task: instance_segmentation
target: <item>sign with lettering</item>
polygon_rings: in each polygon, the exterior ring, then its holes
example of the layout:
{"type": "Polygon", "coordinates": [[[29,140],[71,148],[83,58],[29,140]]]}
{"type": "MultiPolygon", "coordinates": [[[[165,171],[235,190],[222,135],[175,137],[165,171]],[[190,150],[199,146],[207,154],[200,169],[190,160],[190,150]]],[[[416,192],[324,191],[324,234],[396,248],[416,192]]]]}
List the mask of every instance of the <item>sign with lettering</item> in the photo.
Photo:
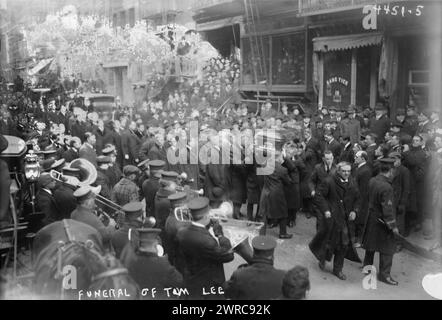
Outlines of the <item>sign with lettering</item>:
{"type": "Polygon", "coordinates": [[[346,50],[344,51],[337,51],[329,52],[324,54],[324,67],[323,100],[323,104],[326,106],[344,107],[350,105],[351,81],[351,50],[346,50]]]}

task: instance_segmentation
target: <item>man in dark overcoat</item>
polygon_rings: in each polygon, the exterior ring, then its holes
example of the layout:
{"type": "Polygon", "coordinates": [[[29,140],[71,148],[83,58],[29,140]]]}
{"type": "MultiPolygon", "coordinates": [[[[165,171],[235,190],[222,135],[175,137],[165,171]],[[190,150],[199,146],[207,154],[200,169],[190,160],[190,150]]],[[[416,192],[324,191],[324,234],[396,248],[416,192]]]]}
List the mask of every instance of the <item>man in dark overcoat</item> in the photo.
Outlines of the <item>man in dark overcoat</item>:
{"type": "Polygon", "coordinates": [[[121,253],[125,247],[129,242],[129,231],[131,228],[133,232],[134,231],[142,226],[142,206],[143,206],[141,202],[131,202],[122,207],[122,211],[124,212],[124,220],[120,228],[113,233],[111,239],[111,243],[115,251],[115,257],[120,258],[121,253]]]}
{"type": "Polygon", "coordinates": [[[259,236],[252,239],[253,254],[253,258],[250,264],[241,265],[232,275],[230,279],[225,284],[224,289],[226,298],[234,300],[270,300],[278,298],[281,294],[283,279],[286,272],[285,271],[274,268],[274,250],[277,244],[274,238],[269,236],[259,236]]]}
{"type": "Polygon", "coordinates": [[[292,145],[288,145],[286,149],[286,156],[283,165],[287,170],[291,180],[291,184],[285,186],[284,191],[287,204],[288,212],[288,225],[290,228],[294,226],[296,222],[296,214],[301,207],[300,188],[300,175],[297,164],[295,161],[295,154],[297,153],[296,146],[292,145]]]}
{"type": "Polygon", "coordinates": [[[360,199],[360,206],[358,214],[355,221],[355,237],[356,235],[355,247],[359,247],[362,239],[362,234],[366,221],[368,213],[368,190],[369,182],[372,177],[372,170],[368,164],[368,154],[364,151],[358,151],[355,156],[355,164],[356,168],[354,172],[354,178],[359,191],[360,199]]]}
{"type": "Polygon", "coordinates": [[[222,287],[225,281],[225,277],[223,264],[232,261],[234,257],[230,241],[223,235],[222,228],[219,224],[211,225],[212,234],[207,228],[211,223],[209,215],[209,199],[205,197],[198,197],[189,202],[188,207],[191,213],[193,221],[190,225],[178,231],[177,237],[179,248],[185,258],[184,286],[189,290],[191,299],[220,299],[220,295],[203,295],[203,287],[206,291],[211,287],[222,287]]]}
{"type": "Polygon", "coordinates": [[[130,165],[137,165],[139,161],[139,150],[141,145],[141,141],[138,137],[135,132],[136,124],[133,120],[130,124],[128,129],[124,131],[121,135],[121,145],[123,156],[123,166],[130,165]]]}
{"type": "MultiPolygon", "coordinates": [[[[402,157],[400,153],[396,152],[392,152],[387,156],[395,160],[394,165],[393,176],[392,180],[393,194],[393,205],[395,209],[396,213],[397,226],[401,235],[406,235],[408,227],[405,224],[405,218],[409,199],[410,191],[410,173],[408,169],[402,164],[402,157]]],[[[399,244],[400,248],[403,245],[399,244]]]]}
{"type": "Polygon", "coordinates": [[[36,196],[36,200],[37,206],[44,215],[43,222],[42,220],[43,225],[47,225],[53,222],[63,219],[54,199],[53,192],[56,187],[56,181],[52,179],[49,173],[44,172],[40,176],[37,182],[38,190],[36,196]]]}
{"type": "Polygon", "coordinates": [[[131,276],[140,288],[144,288],[152,290],[156,288],[156,294],[149,292],[142,299],[171,299],[173,296],[171,290],[167,296],[166,288],[183,288],[183,276],[169,262],[167,256],[160,256],[158,246],[160,244],[159,237],[160,229],[145,228],[137,229],[138,237],[138,243],[134,245],[130,243],[125,247],[121,255],[121,260],[123,264],[128,270],[131,276]]]}
{"type": "Polygon", "coordinates": [[[281,165],[284,161],[284,156],[282,151],[275,151],[274,165],[275,167],[272,173],[264,176],[264,182],[260,198],[259,215],[263,217],[265,225],[260,232],[265,236],[268,219],[274,221],[279,224],[279,237],[282,239],[289,239],[293,237],[293,235],[287,233],[287,228],[288,212],[287,203],[284,191],[284,188],[292,184],[290,177],[286,168],[281,165]]]}
{"type": "Polygon", "coordinates": [[[399,284],[391,277],[390,273],[393,261],[393,256],[396,251],[396,244],[395,235],[400,234],[396,224],[396,218],[394,204],[394,193],[390,181],[393,175],[393,168],[394,159],[388,158],[381,159],[382,163],[379,174],[371,179],[369,185],[369,208],[368,217],[363,236],[362,246],[366,251],[364,261],[364,266],[373,265],[375,251],[380,253],[378,279],[381,281],[391,285],[399,284]]]}
{"type": "Polygon", "coordinates": [[[231,186],[229,192],[230,199],[233,204],[233,218],[238,220],[241,216],[240,210],[243,203],[245,203],[247,198],[247,171],[245,165],[239,164],[233,164],[229,166],[230,172],[231,182],[231,186]]]}
{"type": "Polygon", "coordinates": [[[340,280],[345,280],[346,276],[342,272],[345,258],[354,261],[361,262],[352,244],[349,226],[356,218],[359,206],[358,202],[359,198],[357,186],[353,179],[350,178],[351,170],[351,164],[344,162],[338,164],[336,174],[326,178],[324,182],[320,184],[315,199],[321,214],[323,214],[325,219],[324,227],[319,229],[316,235],[310,243],[309,247],[318,260],[320,269],[324,271],[326,261],[330,261],[334,254],[333,267],[333,272],[340,280]]]}
{"type": "Polygon", "coordinates": [[[155,215],[155,196],[159,188],[160,188],[159,181],[161,177],[161,170],[163,170],[166,164],[163,160],[152,160],[148,162],[150,174],[149,178],[143,182],[142,188],[142,192],[145,199],[146,207],[146,215],[147,217],[155,215]]]}

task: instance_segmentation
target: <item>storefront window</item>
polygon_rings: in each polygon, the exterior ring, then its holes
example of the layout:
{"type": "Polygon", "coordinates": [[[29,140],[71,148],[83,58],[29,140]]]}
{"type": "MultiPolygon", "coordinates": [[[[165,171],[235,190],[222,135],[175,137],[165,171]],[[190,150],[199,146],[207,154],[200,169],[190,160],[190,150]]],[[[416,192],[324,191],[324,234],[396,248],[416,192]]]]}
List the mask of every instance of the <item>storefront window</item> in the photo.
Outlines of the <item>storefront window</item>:
{"type": "Polygon", "coordinates": [[[356,105],[361,106],[370,106],[370,84],[371,62],[371,53],[372,47],[364,47],[357,50],[357,68],[356,73],[357,77],[356,86],[356,105]]]}
{"type": "MultiPolygon", "coordinates": [[[[256,51],[256,47],[252,55],[251,45],[249,38],[243,38],[241,47],[242,55],[242,83],[247,85],[252,84],[257,84],[255,78],[255,71],[258,83],[268,80],[267,79],[269,72],[269,37],[262,37],[262,49],[261,46],[261,42],[258,37],[259,47],[259,52],[264,51],[264,55],[259,55],[256,51]]],[[[252,40],[255,41],[255,38],[252,40]]]]}
{"type": "Polygon", "coordinates": [[[305,34],[303,33],[302,33],[272,37],[272,85],[305,85],[305,34]]]}

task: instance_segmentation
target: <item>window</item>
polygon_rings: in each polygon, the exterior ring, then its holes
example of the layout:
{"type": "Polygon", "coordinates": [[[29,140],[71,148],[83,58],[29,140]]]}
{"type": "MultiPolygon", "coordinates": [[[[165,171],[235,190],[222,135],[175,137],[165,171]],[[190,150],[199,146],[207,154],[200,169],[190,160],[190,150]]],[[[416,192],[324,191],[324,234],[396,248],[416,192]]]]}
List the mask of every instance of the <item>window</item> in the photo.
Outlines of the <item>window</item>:
{"type": "Polygon", "coordinates": [[[427,70],[410,70],[409,73],[409,85],[415,85],[413,86],[422,85],[428,85],[429,83],[429,71],[427,70]]]}
{"type": "Polygon", "coordinates": [[[262,37],[262,43],[263,51],[261,48],[261,42],[258,36],[258,44],[260,48],[259,50],[260,52],[264,51],[264,55],[258,55],[256,48],[256,37],[251,38],[255,43],[253,52],[252,52],[250,40],[249,38],[242,38],[242,57],[243,63],[242,78],[243,84],[256,84],[255,75],[255,71],[258,83],[262,82],[267,80],[267,76],[265,76],[269,74],[269,37],[262,37]]]}
{"type": "Polygon", "coordinates": [[[272,85],[305,85],[305,36],[303,32],[295,34],[272,37],[272,85]]]}

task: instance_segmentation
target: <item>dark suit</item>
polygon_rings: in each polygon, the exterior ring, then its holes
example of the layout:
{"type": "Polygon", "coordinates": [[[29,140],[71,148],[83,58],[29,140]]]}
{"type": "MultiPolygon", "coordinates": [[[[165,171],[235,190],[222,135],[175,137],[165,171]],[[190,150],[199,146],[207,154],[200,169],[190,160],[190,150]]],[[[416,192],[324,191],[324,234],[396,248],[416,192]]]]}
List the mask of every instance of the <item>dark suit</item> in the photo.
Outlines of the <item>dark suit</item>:
{"type": "Polygon", "coordinates": [[[168,261],[167,257],[159,257],[153,253],[135,252],[131,245],[127,245],[121,255],[122,264],[128,269],[130,275],[140,288],[145,288],[151,290],[152,288],[156,288],[156,294],[154,298],[150,292],[142,298],[147,300],[154,299],[170,299],[174,297],[172,294],[172,290],[169,290],[170,297],[168,297],[165,288],[183,288],[183,277],[168,261]]]}
{"type": "Polygon", "coordinates": [[[121,146],[124,160],[123,161],[123,166],[131,164],[132,165],[136,165],[136,159],[140,159],[138,157],[139,150],[141,145],[141,141],[138,137],[134,132],[130,130],[127,130],[122,133],[121,138],[121,146]]]}
{"type": "Polygon", "coordinates": [[[45,190],[42,189],[37,192],[36,200],[38,207],[42,213],[44,213],[45,217],[42,224],[47,225],[53,222],[63,219],[63,217],[58,208],[55,201],[54,197],[45,190]]]}
{"type": "Polygon", "coordinates": [[[75,189],[76,188],[61,184],[54,190],[54,198],[56,206],[59,210],[60,216],[64,219],[70,219],[71,212],[75,210],[77,203],[76,199],[73,195],[75,189]]]}
{"type": "Polygon", "coordinates": [[[87,160],[92,163],[96,168],[97,166],[97,154],[95,150],[93,148],[86,144],[84,144],[80,147],[79,154],[79,158],[82,158],[87,160]]]}
{"type": "MultiPolygon", "coordinates": [[[[10,188],[11,181],[9,173],[9,169],[7,164],[4,160],[0,159],[0,220],[6,220],[10,217],[7,216],[9,210],[10,188]]],[[[0,139],[6,139],[0,135],[0,139]]],[[[3,141],[0,141],[0,145],[1,143],[3,141]]]]}
{"type": "Polygon", "coordinates": [[[348,220],[349,213],[353,211],[357,214],[359,208],[358,197],[358,190],[354,181],[350,178],[348,183],[343,183],[337,174],[328,177],[319,185],[315,201],[322,215],[327,211],[331,211],[331,217],[324,220],[325,222],[308,246],[319,261],[331,260],[331,258],[334,254],[333,265],[333,270],[336,274],[342,270],[344,263],[344,258],[354,261],[360,262],[359,258],[352,245],[352,241],[349,228],[352,222],[348,220]]]}
{"type": "Polygon", "coordinates": [[[334,157],[334,159],[339,159],[340,153],[341,155],[342,145],[335,139],[332,140],[332,141],[326,144],[326,150],[328,150],[332,152],[334,157]]]}
{"type": "Polygon", "coordinates": [[[402,165],[394,169],[395,170],[392,183],[393,191],[393,205],[396,211],[396,215],[398,228],[402,235],[406,230],[405,222],[406,217],[406,213],[409,201],[410,193],[410,171],[404,166],[402,165]]]}
{"type": "Polygon", "coordinates": [[[229,240],[223,236],[218,237],[218,241],[212,236],[206,228],[191,224],[191,225],[178,231],[177,238],[179,245],[179,249],[183,254],[185,258],[184,286],[189,289],[191,299],[219,299],[223,297],[210,295],[204,296],[202,293],[203,288],[216,287],[221,287],[225,281],[225,277],[223,264],[232,261],[234,257],[229,240]]]}
{"type": "Polygon", "coordinates": [[[385,133],[390,130],[391,122],[387,115],[384,115],[378,119],[374,118],[371,119],[370,124],[370,130],[371,132],[376,134],[377,135],[377,139],[376,141],[377,143],[381,143],[384,139],[385,133]]]}
{"type": "Polygon", "coordinates": [[[226,298],[234,300],[271,300],[275,299],[281,295],[282,284],[286,271],[275,269],[272,261],[263,259],[257,259],[255,258],[251,264],[243,267],[240,266],[232,275],[229,281],[226,282],[224,290],[226,298]]]}
{"type": "Polygon", "coordinates": [[[351,143],[346,146],[346,147],[344,146],[338,159],[337,163],[345,161],[351,164],[354,163],[354,157],[353,146],[351,143]]]}
{"type": "Polygon", "coordinates": [[[160,187],[159,184],[159,179],[155,177],[151,177],[143,182],[142,189],[146,204],[146,215],[147,217],[151,216],[155,216],[155,196],[160,187]]]}
{"type": "Polygon", "coordinates": [[[111,226],[106,227],[100,219],[91,211],[81,206],[77,206],[77,207],[71,214],[71,219],[82,222],[91,226],[95,228],[101,235],[104,243],[110,241],[113,233],[115,232],[115,228],[111,226]]]}
{"type": "Polygon", "coordinates": [[[70,148],[69,149],[63,152],[62,157],[63,158],[67,161],[65,162],[71,162],[76,159],[79,158],[79,154],[77,150],[70,148]]]}
{"type": "Polygon", "coordinates": [[[115,256],[119,259],[122,252],[125,247],[129,242],[128,236],[129,234],[129,230],[133,228],[132,232],[136,229],[141,227],[141,223],[130,221],[132,222],[127,222],[123,223],[122,227],[117,230],[112,234],[111,239],[111,244],[115,251],[115,256]]]}
{"type": "Polygon", "coordinates": [[[366,162],[365,164],[360,167],[357,167],[355,173],[355,180],[359,191],[360,197],[360,205],[359,212],[355,221],[356,227],[356,235],[359,241],[360,240],[367,217],[368,213],[368,192],[369,182],[372,177],[372,171],[366,162]]]}

